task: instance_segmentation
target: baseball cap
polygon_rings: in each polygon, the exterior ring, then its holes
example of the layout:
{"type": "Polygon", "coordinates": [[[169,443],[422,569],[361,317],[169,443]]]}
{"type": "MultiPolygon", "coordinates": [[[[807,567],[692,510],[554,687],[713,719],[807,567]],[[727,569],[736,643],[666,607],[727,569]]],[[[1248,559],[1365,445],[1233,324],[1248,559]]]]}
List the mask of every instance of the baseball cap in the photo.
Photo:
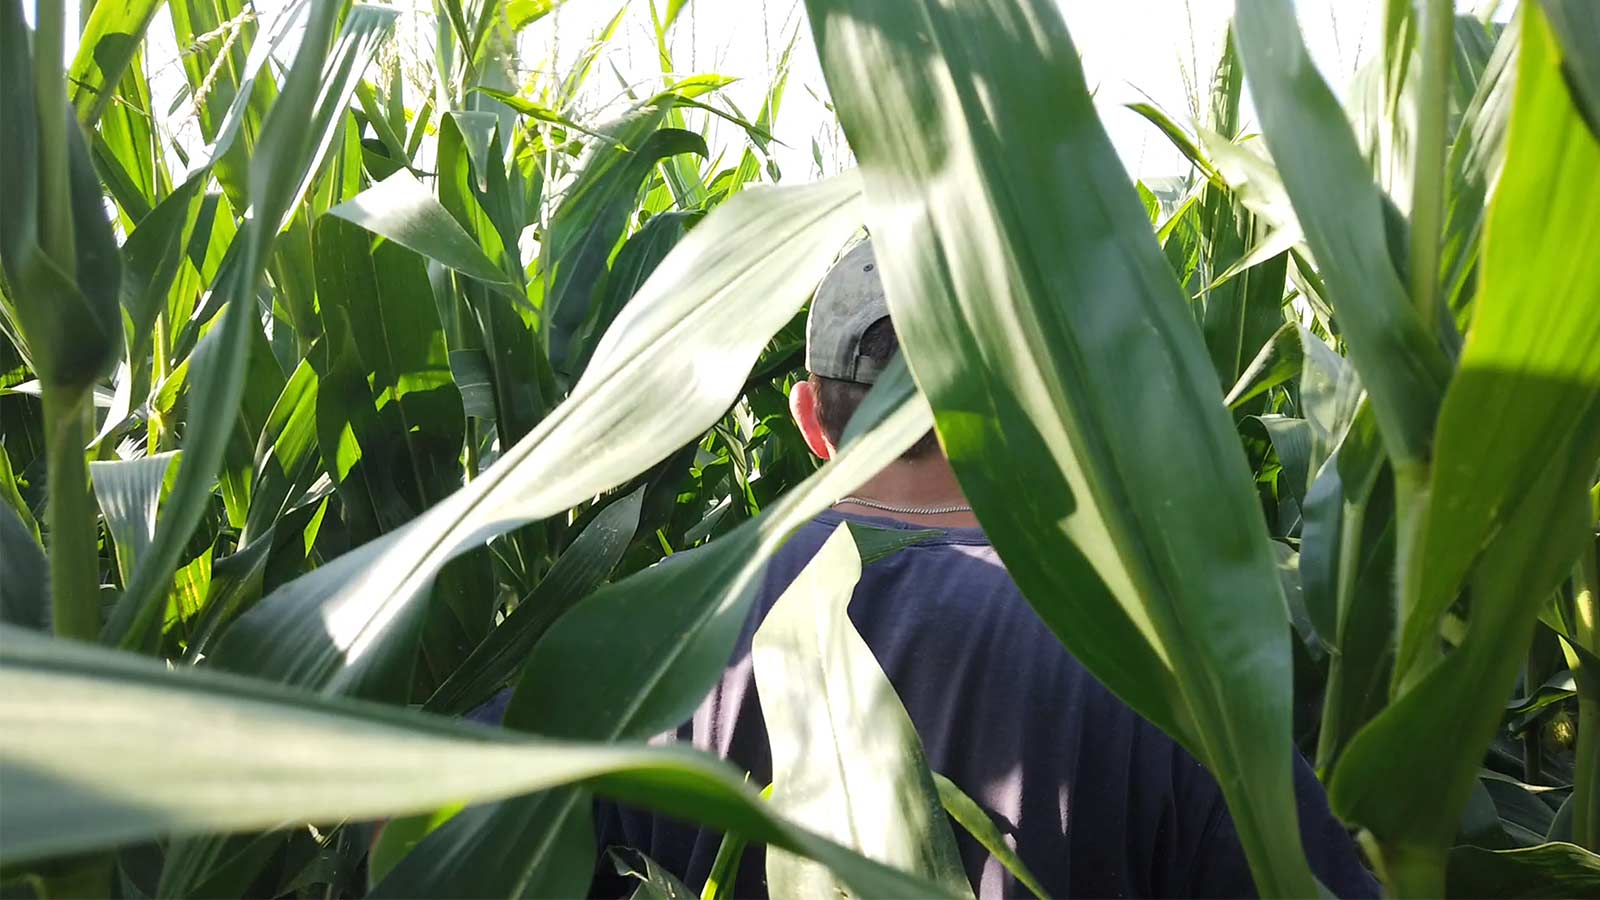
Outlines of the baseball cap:
{"type": "Polygon", "coordinates": [[[812,300],[806,328],[806,369],[821,377],[865,384],[875,383],[886,362],[862,356],[860,346],[862,337],[873,324],[889,317],[886,297],[876,265],[873,249],[869,238],[857,244],[825,274],[812,300]]]}

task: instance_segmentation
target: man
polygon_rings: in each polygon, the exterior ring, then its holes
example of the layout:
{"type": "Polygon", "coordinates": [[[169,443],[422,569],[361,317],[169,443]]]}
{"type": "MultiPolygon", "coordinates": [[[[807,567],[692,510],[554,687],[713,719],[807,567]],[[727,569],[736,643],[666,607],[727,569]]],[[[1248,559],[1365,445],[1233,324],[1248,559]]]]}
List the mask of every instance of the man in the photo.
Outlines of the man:
{"type": "MultiPolygon", "coordinates": [[[[932,769],[946,775],[988,811],[1047,890],[1058,897],[1251,896],[1254,885],[1218,785],[1190,755],[1117,699],[1073,658],[1032,611],[992,550],[931,433],[895,462],[799,531],[771,560],[758,598],[723,677],[689,723],[662,739],[691,743],[748,770],[755,785],[771,780],[770,756],[750,659],[751,639],[763,616],[842,520],[886,528],[941,528],[944,533],[865,567],[850,608],[851,619],[889,678],[918,730],[932,769]]],[[[794,385],[790,409],[810,449],[822,458],[830,458],[851,415],[898,348],[869,242],[852,249],[826,276],[813,301],[807,328],[807,380],[794,385]]],[[[722,838],[712,830],[601,802],[596,813],[600,844],[636,847],[697,888],[704,883],[722,838]]],[[[1302,838],[1318,878],[1340,896],[1377,896],[1377,885],[1360,863],[1348,835],[1329,812],[1320,785],[1303,761],[1296,760],[1302,838]]],[[[1029,896],[1026,890],[958,826],[955,831],[967,873],[980,898],[1029,896]]],[[[766,896],[763,850],[746,850],[733,895],[766,896]]],[[[603,857],[592,892],[599,896],[626,896],[636,884],[614,875],[603,857]]]]}

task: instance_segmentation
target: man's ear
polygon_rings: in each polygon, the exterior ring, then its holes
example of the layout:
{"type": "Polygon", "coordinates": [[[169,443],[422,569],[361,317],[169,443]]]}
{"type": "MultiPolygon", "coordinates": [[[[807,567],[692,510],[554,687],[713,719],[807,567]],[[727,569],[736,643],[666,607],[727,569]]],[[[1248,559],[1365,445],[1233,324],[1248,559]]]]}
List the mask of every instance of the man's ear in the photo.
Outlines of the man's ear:
{"type": "Polygon", "coordinates": [[[818,403],[819,399],[815,385],[809,380],[802,380],[795,383],[789,396],[790,411],[806,443],[813,453],[823,459],[831,459],[834,449],[827,437],[820,419],[818,403]]]}

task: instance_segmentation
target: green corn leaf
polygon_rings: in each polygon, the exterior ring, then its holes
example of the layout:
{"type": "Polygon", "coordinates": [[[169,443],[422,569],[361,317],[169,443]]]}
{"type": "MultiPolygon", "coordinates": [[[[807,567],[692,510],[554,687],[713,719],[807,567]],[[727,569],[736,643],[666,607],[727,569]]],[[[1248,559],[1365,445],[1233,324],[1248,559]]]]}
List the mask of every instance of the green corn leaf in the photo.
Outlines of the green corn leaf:
{"type": "Polygon", "coordinates": [[[92,461],[89,465],[94,492],[116,549],[117,565],[124,584],[131,583],[138,563],[145,558],[155,533],[159,501],[169,470],[179,457],[175,450],[140,459],[109,461],[92,461]]]}
{"type": "Polygon", "coordinates": [[[378,838],[373,845],[368,865],[369,880],[377,885],[417,843],[452,817],[461,812],[462,807],[457,803],[429,813],[398,818],[384,824],[378,838]]]}
{"type": "Polygon", "coordinates": [[[809,187],[738,198],[723,206],[674,251],[680,264],[661,267],[603,339],[589,368],[566,402],[477,479],[400,530],[384,536],[281,588],[235,624],[217,649],[216,658],[233,669],[331,690],[354,686],[382,658],[385,639],[417,609],[413,602],[447,560],[492,536],[560,512],[626,480],[693,438],[724,412],[769,335],[791,318],[840,244],[854,226],[855,182],[844,178],[809,187]]]}
{"type": "Polygon", "coordinates": [[[115,87],[142,44],[145,30],[165,0],[107,0],[96,3],[79,37],[78,50],[68,70],[68,82],[78,118],[85,128],[93,128],[113,98],[115,87]]]}
{"type": "Polygon", "coordinates": [[[1265,433],[1272,445],[1282,469],[1279,477],[1280,492],[1286,488],[1289,495],[1303,508],[1314,450],[1313,426],[1305,419],[1274,414],[1250,417],[1265,433]]]}
{"type": "Polygon", "coordinates": [[[1281,233],[1299,235],[1301,231],[1293,206],[1281,175],[1259,139],[1234,141],[1203,127],[1199,135],[1208,155],[1233,196],[1249,210],[1281,233]]]}
{"type": "Polygon", "coordinates": [[[1238,0],[1235,19],[1240,52],[1267,143],[1312,252],[1316,255],[1353,362],[1361,373],[1389,453],[1399,464],[1426,461],[1434,422],[1449,370],[1444,354],[1430,334],[1433,319],[1421,317],[1409,299],[1386,242],[1385,199],[1374,182],[1342,110],[1307,53],[1289,0],[1238,0]]]}
{"type": "MultiPolygon", "coordinates": [[[[1199,300],[1201,331],[1218,377],[1225,386],[1235,383],[1248,365],[1254,353],[1283,322],[1282,308],[1287,264],[1286,251],[1301,239],[1298,229],[1260,220],[1245,203],[1244,196],[1210,179],[1200,187],[1193,220],[1205,251],[1195,274],[1199,282],[1186,287],[1199,300]]],[[[1212,77],[1206,133],[1214,141],[1226,137],[1230,151],[1241,130],[1239,110],[1243,75],[1230,29],[1212,77]]]]}
{"type": "Polygon", "coordinates": [[[1482,699],[1509,696],[1526,646],[1540,608],[1528,599],[1547,596],[1571,570],[1573,560],[1593,535],[1588,493],[1600,451],[1600,358],[1591,351],[1600,341],[1600,259],[1587,250],[1600,241],[1600,200],[1591,174],[1600,167],[1600,141],[1584,126],[1562,79],[1553,39],[1534,5],[1523,8],[1523,39],[1506,165],[1487,215],[1479,295],[1460,365],[1440,413],[1434,471],[1421,548],[1422,594],[1413,614],[1402,623],[1394,702],[1354,739],[1335,770],[1329,796],[1336,812],[1375,834],[1388,867],[1411,879],[1400,888],[1429,893],[1442,889],[1444,860],[1483,755],[1504,710],[1482,699]],[[1464,637],[1442,661],[1436,661],[1439,620],[1461,586],[1471,587],[1471,607],[1464,637]]]}
{"type": "Polygon", "coordinates": [[[218,486],[229,525],[238,528],[246,524],[254,472],[255,453],[264,425],[286,384],[283,371],[259,323],[253,317],[245,326],[245,369],[244,386],[238,398],[221,464],[217,473],[218,486]]]}
{"type": "Polygon", "coordinates": [[[1188,131],[1158,105],[1152,102],[1137,102],[1126,104],[1127,108],[1144,118],[1157,128],[1187,160],[1199,170],[1207,179],[1223,185],[1223,179],[1188,131]]]}
{"type": "Polygon", "coordinates": [[[475,896],[523,898],[579,896],[586,894],[594,872],[596,847],[590,792],[577,787],[565,787],[464,810],[424,837],[369,893],[374,898],[413,898],[421,900],[448,892],[475,896]],[[539,840],[526,840],[528,833],[539,835],[539,840]]]}
{"type": "MultiPolygon", "coordinates": [[[[12,468],[11,447],[7,447],[7,453],[0,453],[0,502],[10,508],[23,528],[38,542],[41,536],[38,522],[26,500],[20,494],[18,477],[12,468]]],[[[12,446],[19,448],[28,437],[27,433],[19,430],[12,446]]]]}
{"type": "Polygon", "coordinates": [[[1600,895],[1600,856],[1571,843],[1552,842],[1530,847],[1502,850],[1491,850],[1473,846],[1460,846],[1451,851],[1445,897],[1464,898],[1489,896],[1509,898],[1581,897],[1600,895]]]}
{"type": "Polygon", "coordinates": [[[352,223],[471,277],[506,289],[517,290],[508,277],[487,258],[474,240],[462,229],[433,195],[408,170],[399,170],[388,178],[354,198],[329,210],[328,214],[352,223]]]}
{"type": "Polygon", "coordinates": [[[457,129],[467,153],[468,160],[479,195],[489,190],[489,173],[492,167],[502,167],[496,142],[499,130],[499,118],[495,113],[452,111],[447,115],[457,129]]]}
{"type": "Polygon", "coordinates": [[[606,506],[572,542],[538,584],[509,615],[428,700],[424,709],[445,714],[460,714],[485,701],[512,681],[531,649],[553,621],[593,591],[610,575],[638,529],[644,494],[642,488],[606,506]]]}
{"type": "Polygon", "coordinates": [[[1503,166],[1507,129],[1514,85],[1521,29],[1509,28],[1502,35],[1486,65],[1475,94],[1464,113],[1447,161],[1450,173],[1441,246],[1441,273],[1444,279],[1444,299],[1449,309],[1460,315],[1473,295],[1473,277],[1480,255],[1482,227],[1489,187],[1503,166]]]}
{"type": "Polygon", "coordinates": [[[1311,430],[1312,444],[1310,455],[1311,471],[1319,470],[1332,449],[1350,430],[1359,412],[1363,395],[1361,382],[1356,369],[1324,342],[1303,326],[1297,325],[1302,351],[1302,373],[1298,384],[1300,407],[1311,430]]]}
{"type": "Polygon", "coordinates": [[[5,625],[0,630],[7,651],[0,665],[0,791],[6,796],[7,814],[0,823],[1,859],[5,864],[172,835],[270,828],[293,822],[324,822],[426,812],[461,801],[502,797],[573,782],[583,782],[627,802],[699,819],[818,859],[840,871],[861,896],[922,897],[942,895],[936,886],[869,860],[780,818],[727,764],[701,753],[673,748],[611,746],[526,738],[393,708],[312,695],[246,678],[196,670],[174,672],[158,661],[38,636],[5,625]]]}
{"type": "Polygon", "coordinates": [[[1245,462],[1201,336],[1094,110],[1075,51],[1053,5],[996,1],[978,8],[925,5],[867,10],[847,3],[808,3],[823,67],[846,133],[863,168],[873,232],[892,312],[913,372],[933,405],[942,445],[1007,568],[1046,623],[1104,684],[1191,750],[1217,774],[1263,894],[1312,895],[1317,890],[1297,841],[1291,770],[1289,629],[1275,560],[1245,462]]]}
{"type": "MultiPolygon", "coordinates": [[[[141,52],[135,52],[119,81],[113,83],[113,102],[100,117],[97,128],[84,124],[96,166],[127,222],[140,222],[154,204],[172,190],[165,152],[156,136],[156,125],[149,114],[151,94],[141,52]]],[[[79,86],[71,83],[69,74],[69,90],[79,99],[79,86]]],[[[109,58],[117,54],[107,43],[104,54],[109,58]]],[[[80,106],[77,110],[80,120],[84,111],[80,106]]]]}
{"type": "Polygon", "coordinates": [[[608,854],[617,872],[621,875],[637,879],[640,883],[631,896],[631,900],[691,900],[696,896],[675,875],[651,858],[637,851],[612,848],[608,854]]]}
{"type": "Polygon", "coordinates": [[[0,621],[9,626],[47,632],[50,627],[50,607],[48,563],[36,536],[29,531],[9,504],[0,505],[0,542],[6,566],[6,577],[0,580],[0,621]]]}
{"type": "Polygon", "coordinates": [[[1260,349],[1222,401],[1230,408],[1235,408],[1259,395],[1290,380],[1301,372],[1303,361],[1302,343],[1296,323],[1284,323],[1260,349]]]}
{"type": "Polygon", "coordinates": [[[943,535],[945,531],[934,529],[881,528],[852,521],[847,523],[862,565],[867,565],[929,539],[943,535]]]}
{"type": "MultiPolygon", "coordinates": [[[[870,650],[850,623],[846,611],[862,567],[847,525],[841,524],[768,612],[752,640],[751,657],[772,753],[773,806],[786,816],[884,863],[923,875],[955,895],[971,892],[916,730],[870,650]]],[[[774,850],[766,856],[767,880],[777,898],[831,896],[843,888],[826,869],[774,850]]]]}
{"type": "Polygon", "coordinates": [[[705,214],[698,211],[673,211],[654,215],[623,244],[595,296],[593,306],[580,332],[574,335],[578,372],[587,364],[595,344],[616,316],[670,251],[705,214]]]}
{"type": "MultiPolygon", "coordinates": [[[[137,375],[146,376],[149,371],[143,363],[150,351],[151,331],[157,315],[163,312],[200,212],[208,174],[204,172],[192,177],[160,202],[129,235],[122,247],[124,274],[121,285],[121,304],[129,325],[126,345],[128,359],[140,362],[134,370],[137,375]]],[[[143,398],[148,389],[147,381],[132,393],[143,398]]]]}
{"type": "Polygon", "coordinates": [[[403,167],[411,158],[407,152],[402,136],[404,119],[403,104],[399,111],[398,126],[394,115],[394,104],[401,103],[401,99],[394,92],[403,90],[403,85],[399,82],[400,68],[396,67],[393,72],[394,79],[387,94],[389,108],[384,107],[375,88],[370,82],[364,81],[357,85],[355,95],[363,114],[382,145],[383,154],[391,166],[403,167]]]}
{"type": "Polygon", "coordinates": [[[1560,50],[1562,72],[1579,113],[1592,134],[1600,138],[1600,13],[1592,4],[1576,0],[1542,0],[1541,4],[1560,50]]]}
{"type": "Polygon", "coordinates": [[[394,416],[385,416],[377,405],[367,379],[368,374],[345,327],[338,333],[339,341],[327,335],[317,346],[318,353],[312,362],[318,380],[318,397],[314,417],[323,470],[334,485],[340,501],[343,522],[353,541],[366,542],[402,527],[418,513],[416,481],[411,468],[389,452],[397,430],[394,416]],[[399,491],[402,485],[410,487],[411,501],[399,491]]]}
{"type": "Polygon", "coordinates": [[[485,352],[476,349],[450,350],[450,365],[452,376],[461,395],[465,416],[492,421],[496,418],[494,391],[490,365],[485,352]]]}
{"type": "Polygon", "coordinates": [[[519,31],[539,20],[564,4],[567,0],[507,0],[504,6],[509,25],[513,32],[519,31]]]}
{"type": "MultiPolygon", "coordinates": [[[[755,123],[764,134],[769,132],[778,116],[791,69],[792,53],[800,33],[798,24],[791,32],[774,66],[771,80],[755,123]]],[[[728,190],[732,192],[758,180],[763,169],[757,158],[757,149],[765,159],[768,175],[772,181],[778,181],[780,173],[765,141],[758,132],[748,132],[755,147],[745,149],[728,190]]]]}
{"type": "Polygon", "coordinates": [[[1308,498],[1301,544],[1301,568],[1307,608],[1332,647],[1324,693],[1316,759],[1317,770],[1327,777],[1349,740],[1386,705],[1393,664],[1396,611],[1393,596],[1396,544],[1392,479],[1387,475],[1370,414],[1364,415],[1325,464],[1308,498]],[[1320,501],[1326,496],[1332,509],[1331,522],[1320,501]]]}
{"type": "Polygon", "coordinates": [[[564,107],[572,103],[576,98],[592,71],[594,63],[614,37],[629,7],[628,3],[624,0],[607,23],[593,38],[561,80],[560,87],[556,93],[557,105],[564,107]]]}
{"type": "Polygon", "coordinates": [[[540,265],[550,287],[543,305],[547,323],[545,332],[550,358],[556,369],[573,375],[577,352],[574,343],[590,314],[612,252],[623,233],[641,185],[659,161],[685,152],[709,156],[703,137],[688,131],[657,127],[664,113],[658,109],[638,113],[607,129],[621,146],[597,146],[583,163],[580,173],[550,221],[540,265]]]}
{"type": "Polygon", "coordinates": [[[253,480],[249,493],[250,503],[244,526],[239,537],[239,547],[246,547],[254,537],[269,530],[309,486],[316,477],[317,437],[315,432],[318,382],[309,358],[297,365],[273,405],[263,426],[252,466],[253,480]]]}
{"type": "MultiPolygon", "coordinates": [[[[600,130],[592,129],[563,114],[556,110],[515,94],[480,85],[472,90],[492,97],[508,106],[519,114],[535,120],[561,126],[583,134],[589,135],[607,143],[617,143],[624,151],[628,149],[621,138],[600,130]]],[[[459,117],[460,113],[452,113],[459,117]]]]}
{"type": "MultiPolygon", "coordinates": [[[[733,900],[733,891],[737,876],[748,842],[738,833],[726,833],[723,838],[701,891],[700,900],[733,900]]],[[[761,793],[763,800],[770,800],[772,789],[770,783],[761,793]]]]}
{"type": "MultiPolygon", "coordinates": [[[[178,361],[168,373],[169,377],[186,364],[202,333],[202,327],[214,318],[216,306],[221,302],[214,295],[204,296],[206,290],[219,284],[218,277],[224,270],[224,264],[232,266],[239,251],[229,254],[240,226],[233,208],[221,192],[208,191],[204,197],[186,249],[187,265],[181,265],[164,305],[166,321],[172,325],[167,336],[167,359],[178,361]]],[[[156,384],[155,389],[161,391],[164,385],[156,384]]]]}
{"type": "Polygon", "coordinates": [[[947,813],[970,834],[1024,886],[1040,900],[1046,900],[1048,893],[1006,841],[1005,836],[989,815],[951,780],[935,771],[933,778],[939,794],[940,801],[947,813]]]}
{"type": "Polygon", "coordinates": [[[306,502],[289,508],[281,517],[231,554],[218,560],[213,568],[211,583],[200,619],[191,630],[185,660],[192,663],[210,654],[209,643],[238,616],[259,600],[271,570],[297,572],[309,557],[327,510],[328,497],[310,497],[306,502]]]}

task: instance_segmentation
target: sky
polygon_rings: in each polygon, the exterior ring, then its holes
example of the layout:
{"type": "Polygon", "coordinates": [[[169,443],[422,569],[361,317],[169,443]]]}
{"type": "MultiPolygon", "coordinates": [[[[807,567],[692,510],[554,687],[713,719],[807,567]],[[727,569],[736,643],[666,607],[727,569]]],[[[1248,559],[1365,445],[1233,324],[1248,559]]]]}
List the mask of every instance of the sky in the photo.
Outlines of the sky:
{"type": "MultiPolygon", "coordinates": [[[[1187,170],[1182,158],[1157,131],[1123,104],[1150,98],[1186,122],[1194,74],[1199,71],[1202,89],[1218,54],[1233,0],[1122,0],[1116,4],[1089,0],[1060,0],[1059,5],[1079,52],[1107,128],[1128,170],[1139,175],[1175,175],[1187,170]]],[[[771,68],[789,37],[799,27],[789,83],[774,134],[788,145],[777,153],[785,178],[818,176],[809,142],[818,136],[826,165],[834,170],[849,161],[824,100],[827,93],[800,0],[690,0],[673,34],[673,62],[687,74],[712,71],[742,78],[726,90],[742,110],[755,110],[770,80],[771,68]]],[[[565,66],[582,50],[587,35],[597,33],[621,6],[628,6],[611,60],[625,73],[642,77],[656,72],[648,0],[574,0],[531,28],[524,38],[523,59],[540,61],[553,55],[565,66]]],[[[1311,52],[1337,90],[1375,47],[1382,0],[1299,0],[1297,6],[1311,52]]]]}
{"type": "MultiPolygon", "coordinates": [[[[1188,167],[1166,139],[1124,104],[1150,98],[1182,122],[1189,122],[1191,97],[1202,93],[1217,56],[1233,0],[1058,0],[1108,131],[1129,173],[1140,178],[1183,175],[1188,167]]],[[[800,0],[688,0],[672,34],[672,54],[678,76],[715,73],[739,78],[722,91],[753,119],[786,43],[795,38],[788,89],[773,133],[782,144],[774,151],[786,181],[811,180],[849,166],[849,152],[826,104],[827,93],[800,0]]],[[[553,64],[564,72],[620,9],[622,21],[578,103],[579,119],[602,120],[620,110],[622,84],[642,84],[660,78],[649,3],[665,7],[667,0],[571,0],[521,33],[520,54],[525,78],[553,64]]],[[[1297,10],[1310,52],[1334,90],[1341,93],[1356,68],[1378,50],[1383,0],[1296,0],[1297,10]]],[[[150,30],[148,57],[156,110],[166,110],[178,100],[183,77],[169,18],[163,8],[150,30]]],[[[402,62],[431,54],[432,0],[395,0],[402,9],[390,55],[402,62]]],[[[737,127],[713,119],[708,137],[713,153],[743,146],[737,127]]],[[[255,0],[260,20],[267,22],[281,10],[285,0],[255,0]]],[[[1457,0],[1463,13],[1495,0],[1457,0]]],[[[198,147],[198,134],[174,134],[174,140],[198,147]]]]}

